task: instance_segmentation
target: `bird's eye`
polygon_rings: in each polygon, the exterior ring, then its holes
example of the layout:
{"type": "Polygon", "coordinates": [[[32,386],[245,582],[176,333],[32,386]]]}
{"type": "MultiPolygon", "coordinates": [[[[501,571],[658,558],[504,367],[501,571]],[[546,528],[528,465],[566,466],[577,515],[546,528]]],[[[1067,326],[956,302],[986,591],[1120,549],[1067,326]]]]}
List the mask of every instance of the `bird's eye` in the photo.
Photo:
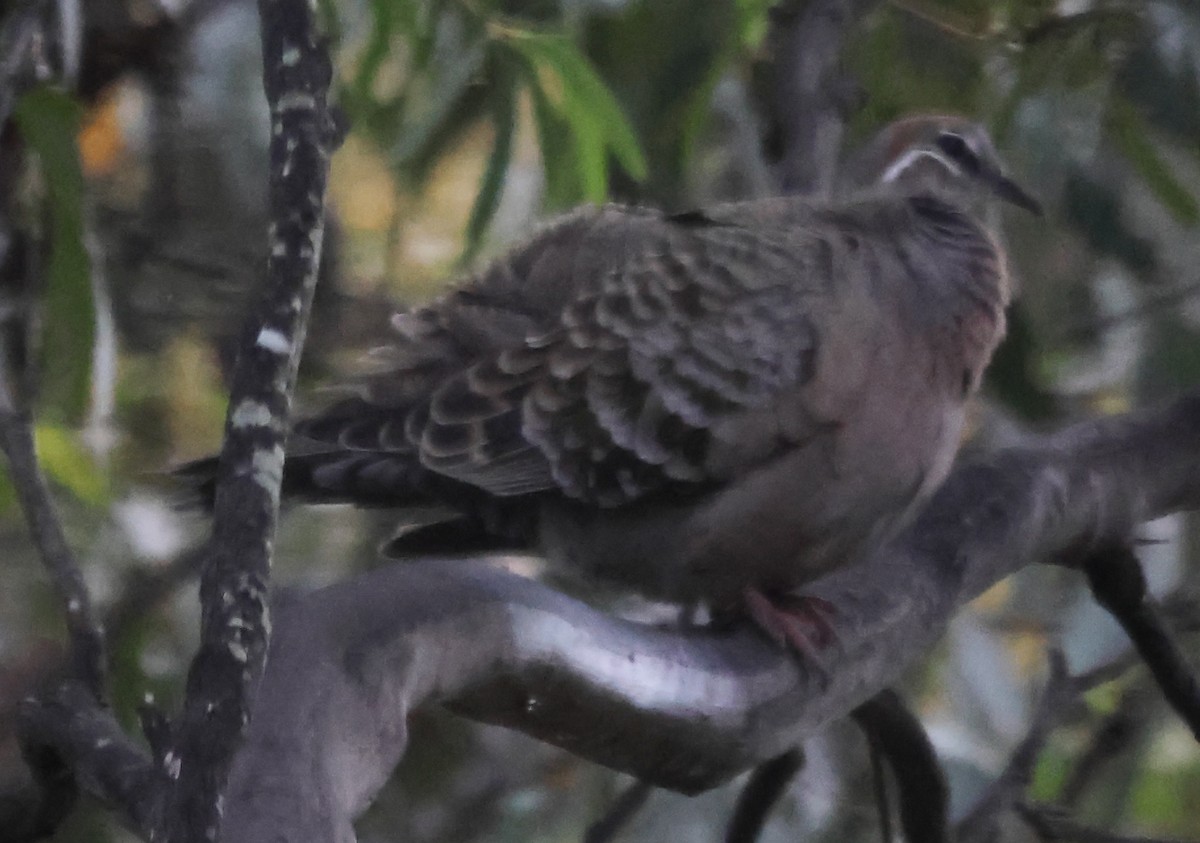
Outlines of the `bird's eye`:
{"type": "Polygon", "coordinates": [[[974,173],[979,172],[981,166],[978,156],[962,136],[952,132],[942,132],[936,139],[937,146],[953,160],[964,167],[967,172],[974,173]]]}

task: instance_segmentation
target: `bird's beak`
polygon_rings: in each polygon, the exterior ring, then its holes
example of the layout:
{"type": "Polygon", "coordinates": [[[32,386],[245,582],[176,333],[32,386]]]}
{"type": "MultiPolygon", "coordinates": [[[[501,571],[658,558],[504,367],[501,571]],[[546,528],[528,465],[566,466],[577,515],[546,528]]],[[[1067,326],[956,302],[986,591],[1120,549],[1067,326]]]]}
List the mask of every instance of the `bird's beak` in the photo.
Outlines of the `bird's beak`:
{"type": "Polygon", "coordinates": [[[1003,200],[1022,208],[1038,216],[1043,216],[1043,209],[1040,203],[1022,187],[999,171],[987,168],[979,175],[997,197],[1003,200]]]}

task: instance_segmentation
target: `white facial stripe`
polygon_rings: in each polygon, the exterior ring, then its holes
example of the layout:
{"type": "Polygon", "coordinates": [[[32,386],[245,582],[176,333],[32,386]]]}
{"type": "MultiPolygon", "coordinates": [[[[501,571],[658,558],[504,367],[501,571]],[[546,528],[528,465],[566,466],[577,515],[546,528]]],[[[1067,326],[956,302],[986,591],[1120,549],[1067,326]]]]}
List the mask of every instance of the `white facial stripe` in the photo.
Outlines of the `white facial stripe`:
{"type": "Polygon", "coordinates": [[[962,176],[962,170],[955,162],[935,150],[924,148],[914,148],[907,151],[889,166],[880,179],[884,183],[890,183],[894,181],[906,170],[921,158],[932,158],[956,176],[962,176]]]}

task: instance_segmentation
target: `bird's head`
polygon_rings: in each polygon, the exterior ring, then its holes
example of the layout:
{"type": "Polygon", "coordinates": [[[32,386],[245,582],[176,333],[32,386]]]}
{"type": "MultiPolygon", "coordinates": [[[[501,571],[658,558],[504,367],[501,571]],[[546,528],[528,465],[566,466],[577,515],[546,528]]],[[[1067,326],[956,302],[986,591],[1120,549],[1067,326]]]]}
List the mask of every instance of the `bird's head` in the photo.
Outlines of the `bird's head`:
{"type": "Polygon", "coordinates": [[[843,175],[854,187],[865,188],[875,185],[911,194],[928,193],[942,198],[987,221],[994,216],[995,200],[1000,199],[1038,215],[1043,212],[1038,201],[1006,175],[993,143],[983,127],[961,116],[949,115],[920,115],[899,120],[890,124],[849,160],[843,175]]]}

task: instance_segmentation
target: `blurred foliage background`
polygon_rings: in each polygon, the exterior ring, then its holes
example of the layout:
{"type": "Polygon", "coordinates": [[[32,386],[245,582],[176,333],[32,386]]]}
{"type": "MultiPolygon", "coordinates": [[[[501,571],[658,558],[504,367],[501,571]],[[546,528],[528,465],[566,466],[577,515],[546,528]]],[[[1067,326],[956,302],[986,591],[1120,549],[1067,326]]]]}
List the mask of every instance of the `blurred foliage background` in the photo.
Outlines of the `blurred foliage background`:
{"type": "MultiPolygon", "coordinates": [[[[914,110],[962,111],[987,124],[1013,170],[1047,205],[1046,219],[1006,218],[1005,236],[1021,294],[974,423],[974,444],[991,447],[1086,414],[1120,412],[1200,382],[1200,7],[1192,0],[868,0],[856,2],[732,0],[319,0],[335,53],[337,98],[352,129],[333,162],[327,258],[304,369],[302,405],[320,403],[320,385],[385,337],[390,309],[426,297],[560,208],[612,198],[671,207],[827,186],[788,178],[790,111],[785,51],[824,4],[849,14],[818,86],[843,120],[847,150],[884,122],[914,110]]],[[[62,22],[59,84],[27,85],[5,75],[0,109],[14,92],[13,120],[0,138],[1,321],[34,311],[39,330],[17,338],[18,352],[38,362],[26,391],[35,403],[39,448],[93,589],[110,613],[117,703],[127,723],[145,692],[175,701],[197,626],[192,572],[205,520],[179,503],[164,469],[218,447],[232,343],[263,266],[267,110],[261,93],[256,13],[248,0],[66,0],[9,5],[0,26],[11,27],[20,10],[40,5],[62,22]],[[11,266],[37,267],[38,288],[12,282],[11,266]]],[[[940,648],[903,688],[922,716],[948,769],[960,815],[999,772],[1030,725],[1050,646],[1062,647],[1074,673],[1108,663],[1125,653],[1125,640],[1068,571],[1034,569],[998,586],[958,619],[940,648]]],[[[363,841],[576,840],[625,784],[620,777],[511,734],[425,711],[414,716],[412,749],[362,828],[363,841]]],[[[1135,666],[1065,709],[1038,763],[1032,797],[1068,807],[1079,821],[1111,830],[1200,839],[1200,751],[1135,666]]],[[[0,785],[21,775],[12,729],[12,706],[56,665],[61,622],[7,483],[0,483],[0,785]]],[[[840,723],[808,745],[808,762],[763,839],[868,840],[878,834],[862,737],[840,723]]],[[[285,516],[278,546],[278,582],[312,587],[376,563],[375,547],[390,528],[388,515],[331,507],[285,516]]],[[[1147,526],[1142,556],[1152,582],[1182,625],[1196,624],[1196,519],[1175,517],[1147,526]]],[[[656,793],[625,839],[720,840],[736,788],[691,799],[656,793]]],[[[81,811],[56,840],[125,840],[101,810],[81,811]]]]}

